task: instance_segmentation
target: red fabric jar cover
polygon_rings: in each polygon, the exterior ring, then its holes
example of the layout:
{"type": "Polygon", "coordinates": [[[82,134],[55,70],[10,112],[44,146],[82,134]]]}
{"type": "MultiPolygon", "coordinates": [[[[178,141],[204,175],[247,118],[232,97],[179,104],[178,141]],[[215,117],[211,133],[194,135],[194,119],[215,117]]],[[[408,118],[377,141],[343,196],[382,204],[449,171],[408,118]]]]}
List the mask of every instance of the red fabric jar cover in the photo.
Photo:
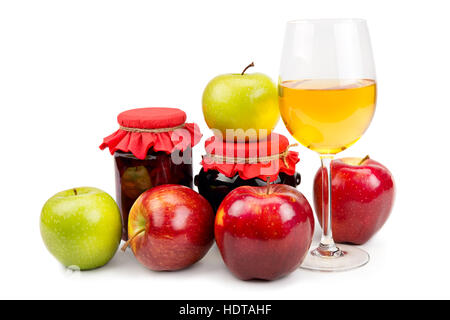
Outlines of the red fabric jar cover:
{"type": "Polygon", "coordinates": [[[200,140],[202,135],[198,126],[194,123],[185,123],[186,119],[186,114],[182,110],[174,108],[141,108],[129,110],[121,113],[117,117],[120,129],[104,139],[100,147],[102,150],[108,147],[112,155],[115,151],[131,152],[137,159],[145,159],[150,148],[156,151],[163,151],[169,154],[176,150],[184,151],[188,147],[196,145],[200,140]]]}
{"type": "Polygon", "coordinates": [[[273,133],[265,140],[249,142],[229,142],[220,140],[213,137],[209,138],[205,143],[206,154],[202,160],[202,166],[205,171],[212,170],[218,171],[228,177],[233,177],[238,173],[241,178],[246,180],[257,177],[265,181],[269,176],[271,182],[276,180],[280,171],[293,176],[295,172],[295,166],[299,161],[298,153],[287,149],[292,146],[285,136],[273,133]]]}

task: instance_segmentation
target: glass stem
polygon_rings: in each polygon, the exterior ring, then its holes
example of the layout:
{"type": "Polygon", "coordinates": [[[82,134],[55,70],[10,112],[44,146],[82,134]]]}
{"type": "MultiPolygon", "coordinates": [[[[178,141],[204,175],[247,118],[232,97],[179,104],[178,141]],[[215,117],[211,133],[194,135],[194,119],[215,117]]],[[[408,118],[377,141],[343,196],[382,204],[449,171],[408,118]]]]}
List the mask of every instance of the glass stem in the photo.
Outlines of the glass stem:
{"type": "Polygon", "coordinates": [[[334,157],[333,155],[321,155],[322,171],[322,235],[319,247],[318,249],[321,255],[326,256],[332,256],[341,255],[338,248],[337,248],[333,239],[332,232],[332,187],[331,163],[334,157]]]}

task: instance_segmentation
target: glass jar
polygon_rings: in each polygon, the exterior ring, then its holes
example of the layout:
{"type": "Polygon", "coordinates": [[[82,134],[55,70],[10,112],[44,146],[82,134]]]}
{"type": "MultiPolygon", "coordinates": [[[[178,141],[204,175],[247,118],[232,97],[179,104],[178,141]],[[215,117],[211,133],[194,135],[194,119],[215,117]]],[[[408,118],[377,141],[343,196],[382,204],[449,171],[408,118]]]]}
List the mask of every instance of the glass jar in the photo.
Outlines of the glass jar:
{"type": "Polygon", "coordinates": [[[145,191],[156,186],[166,184],[178,184],[193,188],[192,147],[200,141],[202,135],[197,125],[193,123],[185,123],[186,115],[182,110],[174,108],[143,108],[129,110],[121,113],[117,118],[120,126],[119,130],[104,139],[100,149],[108,148],[114,156],[116,191],[116,199],[122,215],[122,240],[128,240],[128,219],[129,213],[136,199],[145,191]]]}
{"type": "MultiPolygon", "coordinates": [[[[209,170],[206,173],[202,167],[198,175],[195,176],[195,184],[198,188],[200,194],[207,199],[212,206],[215,212],[217,212],[217,210],[224,198],[233,190],[242,186],[266,186],[267,182],[257,177],[250,179],[244,180],[237,174],[232,177],[228,177],[216,170],[209,170]]],[[[275,180],[270,183],[277,184],[285,184],[294,187],[298,186],[301,181],[301,175],[297,172],[292,175],[282,172],[280,172],[275,180]]]]}
{"type": "MultiPolygon", "coordinates": [[[[127,239],[128,214],[131,208],[136,200],[142,193],[151,188],[159,185],[168,184],[178,184],[193,188],[193,176],[192,161],[175,165],[171,158],[172,155],[165,152],[157,152],[150,150],[144,159],[138,159],[131,153],[126,153],[119,151],[114,152],[115,168],[116,196],[118,205],[122,214],[123,238],[127,239]]],[[[192,149],[184,150],[184,154],[192,159],[192,149]]],[[[179,154],[183,157],[183,152],[179,154]]]]}
{"type": "Polygon", "coordinates": [[[195,178],[195,184],[198,188],[200,194],[208,200],[215,211],[229,192],[241,186],[266,186],[268,180],[273,184],[285,184],[294,187],[298,186],[302,180],[300,174],[295,171],[295,166],[299,162],[298,153],[293,151],[289,151],[290,145],[288,139],[284,136],[276,133],[272,133],[263,140],[249,141],[225,141],[215,136],[210,138],[205,141],[205,146],[206,154],[202,160],[202,168],[199,173],[195,178]]]}

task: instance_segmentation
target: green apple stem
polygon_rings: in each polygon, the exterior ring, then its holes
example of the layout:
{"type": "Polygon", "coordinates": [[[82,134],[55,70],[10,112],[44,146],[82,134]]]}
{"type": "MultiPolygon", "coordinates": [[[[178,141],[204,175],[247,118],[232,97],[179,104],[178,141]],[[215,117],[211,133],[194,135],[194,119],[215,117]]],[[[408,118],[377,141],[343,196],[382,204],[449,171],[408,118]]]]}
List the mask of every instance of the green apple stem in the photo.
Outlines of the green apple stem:
{"type": "Polygon", "coordinates": [[[253,62],[247,66],[242,72],[241,75],[245,75],[244,74],[247,70],[248,69],[251,67],[254,67],[254,62],[253,62]]]}
{"type": "Polygon", "coordinates": [[[74,187],[73,189],[75,196],[78,194],[77,191],[76,187],[75,189],[74,187]]]}
{"type": "Polygon", "coordinates": [[[366,155],[359,163],[358,165],[362,165],[366,160],[370,159],[369,155],[366,155]]]}
{"type": "Polygon", "coordinates": [[[266,186],[267,184],[266,194],[269,195],[270,193],[270,177],[267,177],[267,179],[266,186]]]}
{"type": "Polygon", "coordinates": [[[145,228],[143,228],[141,229],[125,242],[125,243],[121,248],[122,251],[126,251],[126,250],[129,246],[132,241],[140,234],[145,231],[145,228]]]}

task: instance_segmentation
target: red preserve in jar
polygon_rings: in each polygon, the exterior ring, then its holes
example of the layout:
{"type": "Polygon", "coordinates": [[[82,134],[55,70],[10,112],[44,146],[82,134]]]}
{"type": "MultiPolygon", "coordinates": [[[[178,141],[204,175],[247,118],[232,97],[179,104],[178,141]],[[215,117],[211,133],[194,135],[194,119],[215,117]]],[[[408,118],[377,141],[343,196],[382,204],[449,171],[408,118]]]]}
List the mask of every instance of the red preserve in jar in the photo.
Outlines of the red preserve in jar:
{"type": "Polygon", "coordinates": [[[197,125],[193,123],[186,123],[186,114],[182,110],[174,108],[141,108],[126,111],[119,114],[117,119],[120,127],[117,131],[104,139],[99,149],[108,148],[114,156],[115,164],[116,198],[122,215],[122,238],[127,241],[128,219],[129,211],[140,194],[153,187],[164,184],[178,184],[193,188],[192,147],[200,141],[202,135],[197,125]]]}
{"type": "Polygon", "coordinates": [[[300,184],[301,178],[300,174],[295,171],[295,166],[299,162],[298,153],[293,151],[288,151],[291,146],[288,140],[285,136],[273,133],[266,139],[261,141],[239,142],[235,142],[223,141],[214,137],[208,139],[205,143],[206,154],[202,160],[202,168],[199,173],[195,178],[195,183],[199,189],[199,193],[209,201],[216,212],[220,204],[229,192],[241,186],[265,186],[269,179],[270,183],[279,184],[285,184],[295,187],[300,184]]]}

